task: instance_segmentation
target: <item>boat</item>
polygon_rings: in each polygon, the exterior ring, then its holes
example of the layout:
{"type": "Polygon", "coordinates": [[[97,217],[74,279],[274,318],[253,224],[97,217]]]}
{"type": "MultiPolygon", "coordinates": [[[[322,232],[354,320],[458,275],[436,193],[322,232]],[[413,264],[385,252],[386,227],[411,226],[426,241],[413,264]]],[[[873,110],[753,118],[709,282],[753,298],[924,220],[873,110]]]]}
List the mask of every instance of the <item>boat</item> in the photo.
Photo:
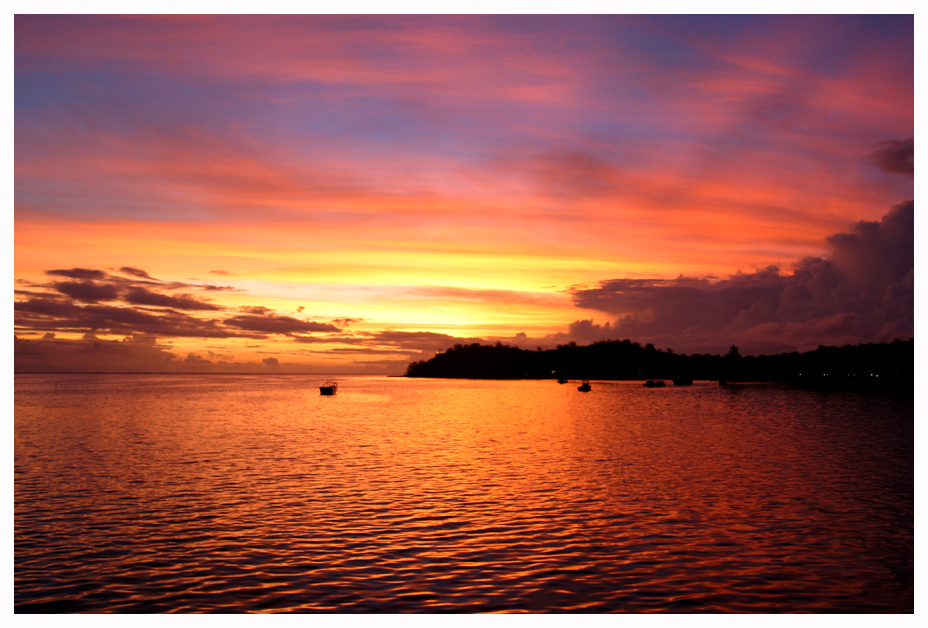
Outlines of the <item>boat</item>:
{"type": "Polygon", "coordinates": [[[592,389],[588,380],[583,380],[582,384],[578,387],[578,390],[584,392],[589,391],[592,389]]]}
{"type": "Polygon", "coordinates": [[[559,384],[563,384],[568,383],[568,379],[563,377],[559,377],[557,381],[559,384]]]}
{"type": "Polygon", "coordinates": [[[320,388],[320,394],[328,396],[333,395],[336,393],[338,385],[336,381],[329,380],[324,383],[320,388]]]}
{"type": "Polygon", "coordinates": [[[652,388],[661,387],[665,387],[666,385],[664,381],[656,380],[648,380],[642,385],[645,387],[652,388]]]}

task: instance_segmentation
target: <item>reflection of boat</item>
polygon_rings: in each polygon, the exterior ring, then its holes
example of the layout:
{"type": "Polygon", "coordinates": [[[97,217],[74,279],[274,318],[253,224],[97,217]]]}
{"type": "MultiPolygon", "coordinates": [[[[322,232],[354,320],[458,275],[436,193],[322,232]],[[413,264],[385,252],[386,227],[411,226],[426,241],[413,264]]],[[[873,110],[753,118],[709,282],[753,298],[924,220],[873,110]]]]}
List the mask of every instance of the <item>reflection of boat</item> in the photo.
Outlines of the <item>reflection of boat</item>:
{"type": "Polygon", "coordinates": [[[644,387],[653,388],[658,387],[662,387],[666,386],[665,381],[656,380],[658,381],[652,380],[647,380],[643,385],[644,387]]]}
{"type": "Polygon", "coordinates": [[[674,386],[681,386],[692,385],[694,381],[690,378],[685,376],[679,376],[672,379],[674,386]]]}
{"type": "Polygon", "coordinates": [[[320,388],[321,395],[333,395],[336,393],[338,385],[335,381],[330,381],[325,382],[320,388]]]}
{"type": "Polygon", "coordinates": [[[580,386],[578,388],[579,391],[584,391],[584,392],[592,390],[590,384],[588,380],[584,380],[580,386]]]}

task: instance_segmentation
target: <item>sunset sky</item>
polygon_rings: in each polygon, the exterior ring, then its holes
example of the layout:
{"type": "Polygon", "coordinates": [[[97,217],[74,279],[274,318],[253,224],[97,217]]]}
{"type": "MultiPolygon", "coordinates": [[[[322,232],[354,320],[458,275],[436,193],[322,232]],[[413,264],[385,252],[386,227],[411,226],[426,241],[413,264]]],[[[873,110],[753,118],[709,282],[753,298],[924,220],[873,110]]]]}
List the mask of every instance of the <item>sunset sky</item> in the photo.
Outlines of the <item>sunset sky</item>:
{"type": "Polygon", "coordinates": [[[734,343],[747,355],[913,337],[914,33],[913,16],[19,16],[15,17],[15,366],[17,371],[403,372],[406,365],[459,342],[502,342],[530,349],[624,337],[683,353],[723,353],[734,343]]]}

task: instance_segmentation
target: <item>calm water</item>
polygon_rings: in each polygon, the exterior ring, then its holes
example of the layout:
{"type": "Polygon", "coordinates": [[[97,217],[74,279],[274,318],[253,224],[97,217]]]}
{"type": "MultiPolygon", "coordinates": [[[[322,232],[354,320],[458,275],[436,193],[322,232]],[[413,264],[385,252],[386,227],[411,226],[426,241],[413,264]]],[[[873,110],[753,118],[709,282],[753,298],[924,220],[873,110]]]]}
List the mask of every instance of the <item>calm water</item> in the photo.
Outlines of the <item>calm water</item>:
{"type": "Polygon", "coordinates": [[[15,607],[17,612],[836,612],[913,612],[913,405],[911,395],[809,391],[770,385],[649,389],[633,383],[596,383],[589,394],[555,382],[416,380],[343,376],[336,397],[319,396],[321,378],[301,376],[17,375],[15,381],[15,607]]]}

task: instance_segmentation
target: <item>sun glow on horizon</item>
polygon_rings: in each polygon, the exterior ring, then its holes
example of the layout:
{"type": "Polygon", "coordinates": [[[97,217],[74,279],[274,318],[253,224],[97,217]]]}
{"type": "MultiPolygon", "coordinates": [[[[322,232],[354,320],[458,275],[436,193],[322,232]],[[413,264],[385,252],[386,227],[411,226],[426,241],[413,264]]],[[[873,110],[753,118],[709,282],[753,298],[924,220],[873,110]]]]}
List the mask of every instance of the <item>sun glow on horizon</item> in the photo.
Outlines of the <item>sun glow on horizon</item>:
{"type": "Polygon", "coordinates": [[[913,197],[914,33],[912,16],[505,16],[202,16],[198,18],[18,15],[16,27],[15,249],[16,325],[18,359],[35,369],[90,349],[92,340],[133,369],[149,363],[167,367],[265,369],[285,362],[307,369],[321,360],[347,370],[394,372],[456,340],[504,341],[531,347],[625,335],[681,350],[719,351],[737,338],[748,351],[790,350],[814,342],[863,342],[912,332],[907,269],[887,257],[907,244],[905,203],[913,197]],[[885,285],[870,284],[857,259],[884,269],[885,285]],[[867,294],[883,294],[877,315],[867,294]]]}

